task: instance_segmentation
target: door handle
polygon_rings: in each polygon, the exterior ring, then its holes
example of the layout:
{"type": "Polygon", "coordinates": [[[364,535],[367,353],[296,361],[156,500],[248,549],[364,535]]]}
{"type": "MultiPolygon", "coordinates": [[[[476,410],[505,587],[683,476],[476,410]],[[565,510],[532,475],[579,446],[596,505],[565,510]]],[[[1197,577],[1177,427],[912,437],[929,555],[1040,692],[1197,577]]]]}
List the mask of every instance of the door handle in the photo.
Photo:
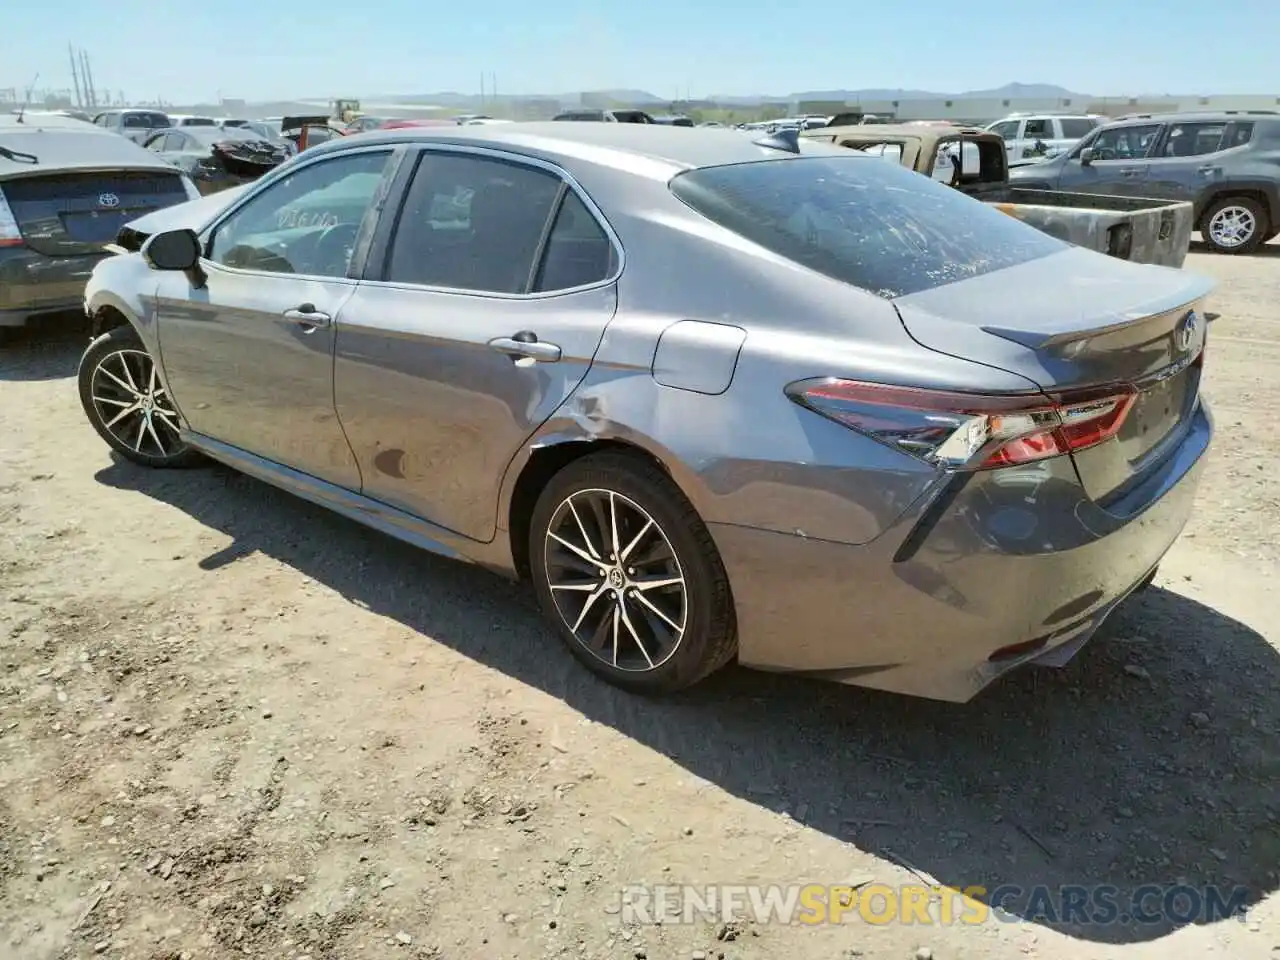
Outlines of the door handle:
{"type": "Polygon", "coordinates": [[[1197,168],[1197,172],[1203,175],[1210,175],[1214,173],[1216,169],[1213,165],[1205,165],[1197,168]]]}
{"type": "Polygon", "coordinates": [[[536,335],[530,331],[522,331],[511,337],[496,338],[488,342],[489,347],[514,359],[527,358],[542,362],[553,362],[561,360],[562,352],[558,345],[539,341],[536,335]]]}
{"type": "Polygon", "coordinates": [[[330,315],[316,310],[315,306],[310,303],[303,303],[297,308],[284,311],[283,318],[295,322],[307,328],[309,332],[320,327],[328,326],[332,319],[330,315]]]}

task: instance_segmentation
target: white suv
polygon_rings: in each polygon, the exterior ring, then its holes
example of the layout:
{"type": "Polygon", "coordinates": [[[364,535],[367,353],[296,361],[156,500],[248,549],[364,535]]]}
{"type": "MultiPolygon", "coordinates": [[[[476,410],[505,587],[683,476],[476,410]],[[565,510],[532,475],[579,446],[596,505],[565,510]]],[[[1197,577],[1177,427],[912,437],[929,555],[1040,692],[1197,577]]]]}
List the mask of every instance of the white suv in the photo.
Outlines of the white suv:
{"type": "Polygon", "coordinates": [[[1055,154],[1069,148],[1095,128],[1108,121],[1108,117],[1097,115],[1049,114],[1045,115],[1015,114],[988,125],[986,129],[999,135],[1004,139],[1009,161],[1055,154]]]}

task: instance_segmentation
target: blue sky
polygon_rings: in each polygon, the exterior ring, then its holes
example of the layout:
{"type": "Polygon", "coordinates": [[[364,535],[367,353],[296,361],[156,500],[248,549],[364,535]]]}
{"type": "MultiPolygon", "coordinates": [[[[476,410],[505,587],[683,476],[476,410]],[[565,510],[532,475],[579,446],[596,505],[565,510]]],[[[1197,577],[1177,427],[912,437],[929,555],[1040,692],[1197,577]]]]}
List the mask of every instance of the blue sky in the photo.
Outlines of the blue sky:
{"type": "Polygon", "coordinates": [[[1241,0],[1231,5],[1200,0],[967,0],[861,0],[642,0],[483,0],[435,3],[422,0],[315,0],[272,3],[267,0],[42,0],[8,0],[0,29],[0,87],[25,87],[39,70],[41,87],[71,87],[67,42],[87,49],[98,89],[123,90],[130,99],[209,100],[218,95],[251,99],[480,90],[481,75],[495,74],[499,93],[557,93],[582,89],[643,88],[659,96],[773,93],[832,88],[907,87],[949,92],[998,86],[1011,81],[1056,83],[1087,94],[1279,93],[1280,1],[1241,0]]]}

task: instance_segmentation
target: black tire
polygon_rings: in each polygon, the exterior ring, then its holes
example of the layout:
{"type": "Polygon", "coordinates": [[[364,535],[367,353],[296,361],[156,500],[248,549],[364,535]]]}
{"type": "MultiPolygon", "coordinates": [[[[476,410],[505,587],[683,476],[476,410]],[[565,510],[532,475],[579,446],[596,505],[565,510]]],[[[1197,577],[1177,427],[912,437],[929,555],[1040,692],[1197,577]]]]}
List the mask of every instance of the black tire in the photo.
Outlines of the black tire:
{"type": "MultiPolygon", "coordinates": [[[[664,472],[638,456],[612,452],[590,455],[568,465],[551,479],[537,501],[530,524],[529,566],[540,606],[574,656],[599,676],[627,691],[651,695],[675,692],[695,684],[734,659],[737,649],[736,617],[728,577],[708,529],[681,491],[664,472]],[[627,545],[645,513],[657,531],[635,536],[634,569],[618,563],[616,576],[627,581],[615,590],[609,587],[611,574],[575,558],[548,538],[553,522],[560,531],[570,515],[566,502],[598,502],[603,492],[618,505],[619,543],[627,545]],[[608,635],[612,624],[601,621],[613,663],[591,651],[573,629],[555,596],[550,568],[558,579],[569,574],[584,578],[580,588],[560,587],[568,605],[583,597],[598,575],[602,606],[588,615],[610,617],[615,607],[632,613],[620,633],[623,645],[652,663],[654,652],[665,657],[654,665],[626,667],[608,635]],[[664,564],[668,573],[682,577],[678,605],[674,593],[650,593],[643,583],[656,584],[662,576],[643,576],[664,564]],[[671,613],[677,604],[683,612],[680,635],[655,618],[655,602],[671,613]],[[673,649],[664,654],[661,633],[676,636],[673,649]],[[563,559],[580,569],[567,574],[563,559]]],[[[574,519],[583,546],[592,543],[586,528],[602,531],[593,515],[588,520],[574,519]]],[[[609,549],[607,532],[599,553],[609,549]]],[[[591,619],[580,630],[587,632],[591,619]]]]}
{"type": "Polygon", "coordinates": [[[1266,240],[1271,231],[1271,226],[1267,212],[1255,199],[1243,196],[1227,196],[1215,200],[1205,211],[1201,219],[1200,232],[1203,240],[1212,252],[1235,255],[1253,253],[1266,240]],[[1231,208],[1237,208],[1248,212],[1253,224],[1252,232],[1238,242],[1225,243],[1215,239],[1212,233],[1211,224],[1215,217],[1231,208]]]}
{"type": "Polygon", "coordinates": [[[157,397],[151,394],[151,372],[154,365],[141,339],[131,326],[125,325],[112,329],[94,339],[81,357],[78,372],[79,395],[85,414],[97,433],[120,455],[133,463],[154,468],[173,468],[193,466],[201,461],[200,455],[179,439],[176,427],[178,420],[176,409],[168,402],[162,388],[157,397]],[[130,404],[136,404],[136,409],[129,410],[130,404]],[[124,418],[112,423],[118,415],[124,418]]]}

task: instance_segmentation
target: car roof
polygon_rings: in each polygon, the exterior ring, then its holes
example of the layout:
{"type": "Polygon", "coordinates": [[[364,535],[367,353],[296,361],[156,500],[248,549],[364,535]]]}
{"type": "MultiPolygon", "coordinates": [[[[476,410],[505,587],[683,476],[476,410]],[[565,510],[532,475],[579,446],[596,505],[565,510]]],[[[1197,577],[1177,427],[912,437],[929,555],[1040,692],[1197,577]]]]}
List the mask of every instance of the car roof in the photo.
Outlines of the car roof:
{"type": "Polygon", "coordinates": [[[0,155],[0,179],[21,176],[41,175],[49,172],[83,169],[150,169],[176,172],[171,164],[125,137],[72,118],[38,118],[28,117],[19,125],[15,118],[0,117],[0,145],[38,157],[38,164],[12,160],[0,155]]]}
{"type": "MultiPolygon", "coordinates": [[[[783,150],[761,146],[740,132],[728,129],[675,127],[661,124],[579,123],[546,121],[489,125],[409,128],[365,133],[356,138],[340,138],[310,149],[307,153],[336,152],[377,144],[440,143],[497,149],[555,162],[576,162],[657,174],[659,166],[665,168],[667,177],[685,169],[785,158],[793,155],[783,150]]],[[[801,140],[802,153],[844,157],[849,151],[819,142],[801,140]]]]}
{"type": "Polygon", "coordinates": [[[1107,127],[1134,125],[1148,125],[1154,123],[1217,122],[1246,121],[1251,122],[1280,120],[1280,114],[1272,111],[1245,111],[1219,110],[1217,111],[1193,111],[1162,113],[1139,113],[1126,116],[1106,124],[1107,127]]]}

